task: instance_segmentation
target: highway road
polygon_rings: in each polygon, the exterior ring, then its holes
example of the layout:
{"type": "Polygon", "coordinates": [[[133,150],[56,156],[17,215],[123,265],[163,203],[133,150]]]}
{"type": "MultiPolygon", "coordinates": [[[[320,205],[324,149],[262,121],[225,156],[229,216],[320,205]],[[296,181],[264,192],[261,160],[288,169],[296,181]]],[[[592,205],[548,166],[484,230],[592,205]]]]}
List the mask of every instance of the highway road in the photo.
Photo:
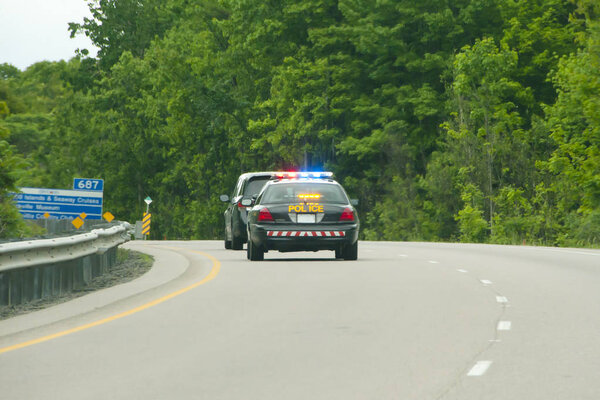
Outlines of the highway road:
{"type": "Polygon", "coordinates": [[[267,253],[264,262],[247,262],[245,251],[223,250],[221,241],[128,242],[128,247],[154,254],[156,265],[146,276],[125,285],[110,288],[52,308],[0,322],[0,399],[27,399],[340,399],[581,400],[600,400],[600,251],[590,250],[455,244],[359,242],[359,261],[333,260],[333,252],[303,253],[267,253]]]}

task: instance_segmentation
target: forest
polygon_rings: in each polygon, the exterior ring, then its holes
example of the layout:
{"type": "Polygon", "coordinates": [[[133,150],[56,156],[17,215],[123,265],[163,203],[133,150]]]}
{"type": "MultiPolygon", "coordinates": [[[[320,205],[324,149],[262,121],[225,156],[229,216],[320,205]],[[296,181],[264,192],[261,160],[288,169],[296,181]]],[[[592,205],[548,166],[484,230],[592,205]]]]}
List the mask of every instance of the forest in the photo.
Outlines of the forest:
{"type": "Polygon", "coordinates": [[[93,17],[69,25],[70,35],[87,35],[100,50],[95,58],[82,48],[68,61],[34,63],[23,72],[10,64],[0,64],[0,238],[30,235],[8,194],[19,187],[70,188],[74,177],[104,178],[104,208],[121,220],[141,220],[147,195],[153,199],[151,239],[222,239],[224,206],[218,195],[231,192],[240,172],[271,170],[331,170],[358,204],[363,240],[449,241],[560,246],[600,246],[600,3],[596,0],[204,0],[88,0],[93,17]]]}

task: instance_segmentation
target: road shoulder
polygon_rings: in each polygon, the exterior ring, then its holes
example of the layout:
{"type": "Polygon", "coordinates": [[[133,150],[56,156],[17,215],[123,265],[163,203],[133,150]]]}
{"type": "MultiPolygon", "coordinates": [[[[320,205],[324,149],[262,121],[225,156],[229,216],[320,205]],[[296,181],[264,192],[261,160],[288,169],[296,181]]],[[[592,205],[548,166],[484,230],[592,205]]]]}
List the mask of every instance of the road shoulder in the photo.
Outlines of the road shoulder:
{"type": "Polygon", "coordinates": [[[48,325],[83,314],[90,312],[163,285],[175,279],[184,273],[189,266],[189,261],[183,256],[171,250],[156,246],[151,243],[134,241],[126,243],[120,247],[151,255],[154,259],[153,266],[147,273],[138,278],[126,283],[100,290],[48,308],[0,321],[0,337],[11,335],[48,325]]]}

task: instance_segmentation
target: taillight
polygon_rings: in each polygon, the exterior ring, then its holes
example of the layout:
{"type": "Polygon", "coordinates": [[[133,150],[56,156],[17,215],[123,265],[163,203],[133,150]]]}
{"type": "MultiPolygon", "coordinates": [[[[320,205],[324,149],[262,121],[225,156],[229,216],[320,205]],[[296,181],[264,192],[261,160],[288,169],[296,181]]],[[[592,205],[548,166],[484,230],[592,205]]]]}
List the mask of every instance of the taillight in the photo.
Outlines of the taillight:
{"type": "Polygon", "coordinates": [[[239,209],[246,209],[246,206],[242,205],[241,200],[237,203],[238,210],[239,209]]]}
{"type": "Polygon", "coordinates": [[[259,212],[257,221],[258,220],[260,222],[274,222],[274,220],[271,214],[267,208],[262,208],[259,212]]]}
{"type": "Polygon", "coordinates": [[[345,208],[342,213],[340,217],[339,221],[354,221],[354,215],[353,211],[349,208],[345,208]]]}

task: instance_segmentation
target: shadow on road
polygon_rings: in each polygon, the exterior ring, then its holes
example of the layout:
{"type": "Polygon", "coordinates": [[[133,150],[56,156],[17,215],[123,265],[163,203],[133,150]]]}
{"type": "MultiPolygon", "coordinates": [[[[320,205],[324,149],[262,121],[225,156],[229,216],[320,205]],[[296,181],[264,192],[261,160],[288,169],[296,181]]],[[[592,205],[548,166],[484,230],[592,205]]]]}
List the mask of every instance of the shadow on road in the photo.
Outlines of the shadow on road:
{"type": "Polygon", "coordinates": [[[306,262],[327,261],[344,261],[343,259],[325,258],[270,258],[268,259],[266,258],[262,261],[271,262],[282,262],[280,261],[289,262],[306,262]]]}

